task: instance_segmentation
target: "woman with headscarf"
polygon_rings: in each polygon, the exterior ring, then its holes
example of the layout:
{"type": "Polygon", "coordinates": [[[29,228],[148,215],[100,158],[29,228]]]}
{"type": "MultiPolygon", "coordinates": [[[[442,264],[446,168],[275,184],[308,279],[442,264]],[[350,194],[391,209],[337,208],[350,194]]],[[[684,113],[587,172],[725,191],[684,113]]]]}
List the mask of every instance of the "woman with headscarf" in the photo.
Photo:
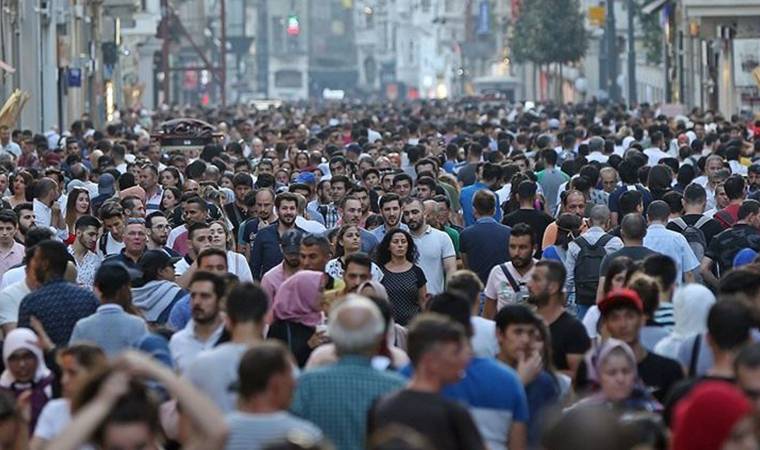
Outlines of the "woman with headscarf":
{"type": "Polygon", "coordinates": [[[323,334],[317,331],[317,327],[323,324],[323,291],[332,290],[334,285],[334,279],[323,272],[304,270],[296,273],[286,280],[280,287],[275,296],[272,309],[274,320],[269,329],[267,337],[280,340],[286,344],[296,358],[299,367],[303,367],[312,351],[325,340],[323,334]]]}
{"type": "Polygon", "coordinates": [[[5,369],[0,376],[0,390],[8,392],[17,398],[27,391],[31,391],[29,402],[31,409],[31,415],[29,423],[30,435],[34,430],[39,416],[43,408],[53,395],[52,385],[54,381],[54,374],[48,369],[43,356],[43,352],[38,343],[38,336],[29,328],[17,328],[7,335],[3,345],[3,361],[5,365],[5,369]]]}
{"type": "Polygon", "coordinates": [[[594,389],[592,394],[576,403],[573,408],[590,406],[595,407],[604,406],[621,413],[630,412],[653,412],[660,411],[662,407],[638,380],[636,356],[631,348],[622,341],[610,338],[595,348],[589,351],[585,357],[589,380],[593,383],[594,389]]]}
{"type": "Polygon", "coordinates": [[[716,300],[714,295],[706,286],[699,284],[687,284],[676,290],[673,297],[674,317],[675,324],[672,332],[656,344],[654,352],[662,356],[678,360],[679,347],[690,337],[701,334],[707,331],[707,317],[710,309],[716,300]]]}

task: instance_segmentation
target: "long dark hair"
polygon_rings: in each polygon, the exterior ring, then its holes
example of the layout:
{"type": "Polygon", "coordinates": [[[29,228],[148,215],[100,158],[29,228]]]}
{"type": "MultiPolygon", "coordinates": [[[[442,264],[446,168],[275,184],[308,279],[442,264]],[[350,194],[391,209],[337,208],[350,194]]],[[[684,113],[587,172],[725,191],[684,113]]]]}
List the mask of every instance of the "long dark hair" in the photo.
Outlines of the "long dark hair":
{"type": "Polygon", "coordinates": [[[383,239],[377,247],[376,250],[376,260],[379,265],[383,266],[391,260],[392,256],[390,250],[390,244],[394,235],[398,234],[402,234],[406,237],[408,244],[407,252],[405,256],[408,262],[416,263],[419,255],[415,244],[411,235],[407,231],[400,229],[395,229],[386,233],[383,239]]]}
{"type": "Polygon", "coordinates": [[[605,274],[604,273],[605,279],[603,287],[603,295],[606,295],[611,289],[613,277],[623,272],[630,273],[635,268],[635,264],[631,258],[621,256],[613,259],[610,263],[605,274]]]}
{"type": "Polygon", "coordinates": [[[77,188],[72,189],[68,194],[66,206],[66,212],[65,221],[69,230],[73,229],[79,213],[76,210],[76,203],[80,194],[86,194],[88,199],[89,206],[87,211],[82,215],[90,215],[92,212],[92,203],[90,198],[89,191],[84,188],[77,188]]]}

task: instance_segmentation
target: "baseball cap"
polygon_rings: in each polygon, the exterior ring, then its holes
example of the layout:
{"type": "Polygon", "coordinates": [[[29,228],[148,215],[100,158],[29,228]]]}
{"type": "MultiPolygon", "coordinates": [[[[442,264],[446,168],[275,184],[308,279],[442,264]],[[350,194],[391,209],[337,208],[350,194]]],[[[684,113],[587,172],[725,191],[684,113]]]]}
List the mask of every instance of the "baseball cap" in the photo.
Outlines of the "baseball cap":
{"type": "Polygon", "coordinates": [[[301,241],[303,234],[300,230],[289,230],[281,236],[280,241],[283,253],[288,254],[295,254],[299,253],[301,241]]]}
{"type": "Polygon", "coordinates": [[[559,129],[560,127],[560,122],[558,119],[554,118],[550,119],[549,119],[547,124],[548,124],[549,129],[559,129]]]}
{"type": "Polygon", "coordinates": [[[641,313],[644,312],[643,303],[638,294],[633,290],[625,288],[614,289],[605,296],[605,298],[597,305],[602,315],[606,314],[610,310],[617,307],[629,307],[635,309],[641,313]]]}
{"type": "Polygon", "coordinates": [[[140,259],[138,263],[141,268],[144,272],[153,273],[170,265],[172,266],[182,258],[180,257],[171,257],[166,251],[160,250],[147,250],[140,259]]]}
{"type": "Polygon", "coordinates": [[[316,178],[314,174],[310,172],[301,172],[296,178],[296,183],[311,184],[315,184],[316,180],[316,178]]]}
{"type": "Polygon", "coordinates": [[[752,263],[759,254],[751,248],[743,248],[736,254],[733,260],[733,266],[734,268],[746,265],[752,263]]]}

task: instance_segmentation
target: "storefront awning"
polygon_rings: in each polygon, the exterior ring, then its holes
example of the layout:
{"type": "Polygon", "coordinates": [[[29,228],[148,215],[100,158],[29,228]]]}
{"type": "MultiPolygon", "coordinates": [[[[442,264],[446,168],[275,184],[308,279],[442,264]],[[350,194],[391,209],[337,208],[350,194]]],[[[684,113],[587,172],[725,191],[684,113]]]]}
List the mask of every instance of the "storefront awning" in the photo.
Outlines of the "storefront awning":
{"type": "Polygon", "coordinates": [[[642,12],[647,15],[657,11],[663,7],[669,0],[653,0],[642,7],[642,12]]]}

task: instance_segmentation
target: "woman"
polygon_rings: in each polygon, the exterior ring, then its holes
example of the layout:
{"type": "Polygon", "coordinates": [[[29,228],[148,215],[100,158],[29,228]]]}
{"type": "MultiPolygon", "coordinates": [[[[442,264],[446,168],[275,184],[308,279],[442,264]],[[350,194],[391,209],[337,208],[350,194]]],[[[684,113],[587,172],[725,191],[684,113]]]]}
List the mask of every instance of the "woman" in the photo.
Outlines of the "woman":
{"type": "Polygon", "coordinates": [[[658,164],[650,169],[647,178],[647,186],[652,194],[653,200],[661,200],[666,193],[672,190],[672,184],[673,178],[671,169],[667,166],[663,164],[658,164]]]}
{"type": "Polygon", "coordinates": [[[176,167],[168,167],[160,172],[160,183],[164,189],[170,188],[178,188],[182,182],[182,178],[179,171],[176,167]]]}
{"type": "Polygon", "coordinates": [[[5,369],[0,377],[0,390],[8,392],[17,398],[27,391],[31,391],[31,414],[29,424],[30,435],[34,430],[39,416],[46,403],[51,399],[53,394],[52,387],[54,376],[45,363],[42,350],[38,343],[38,336],[29,328],[17,328],[8,334],[3,344],[3,360],[5,364],[5,369]]]}
{"type": "Polygon", "coordinates": [[[676,290],[673,297],[674,319],[675,323],[672,333],[660,341],[655,347],[656,354],[678,360],[679,347],[690,337],[701,334],[707,331],[707,317],[710,309],[716,300],[714,294],[706,287],[700,284],[687,284],[676,290]]]}
{"type": "Polygon", "coordinates": [[[281,340],[286,344],[296,358],[299,367],[304,367],[313,349],[324,342],[323,334],[317,333],[317,326],[323,324],[323,291],[332,289],[334,282],[333,278],[322,272],[304,270],[296,273],[286,280],[280,287],[276,293],[272,308],[274,320],[269,329],[267,337],[281,340]]]}
{"type": "Polygon", "coordinates": [[[309,167],[310,163],[308,152],[304,151],[300,151],[295,155],[294,162],[294,168],[298,171],[302,171],[309,167]]]}
{"type": "MultiPolygon", "coordinates": [[[[360,229],[354,225],[344,225],[338,230],[335,241],[335,254],[337,258],[329,260],[325,267],[325,272],[335,278],[342,278],[345,270],[345,261],[351,255],[357,253],[361,250],[361,246],[360,229]]],[[[383,277],[383,271],[374,263],[372,263],[372,279],[376,281],[381,281],[383,277]]]]}
{"type": "Polygon", "coordinates": [[[71,400],[82,386],[89,376],[105,369],[108,364],[105,354],[99,347],[89,344],[77,344],[61,350],[58,356],[58,364],[61,370],[61,382],[63,397],[49,401],[42,410],[30,446],[31,450],[44,450],[48,442],[60,434],[71,421],[71,400]]]}
{"type": "Polygon", "coordinates": [[[393,307],[393,319],[402,326],[406,326],[422,309],[425,303],[427,294],[426,287],[426,278],[421,268],[415,264],[418,257],[417,249],[410,234],[403,230],[398,229],[386,234],[377,248],[377,261],[383,272],[382,284],[387,290],[389,299],[393,307]]]}
{"type": "Polygon", "coordinates": [[[23,203],[31,202],[31,192],[27,193],[31,186],[33,181],[32,175],[26,171],[22,170],[11,177],[10,187],[9,188],[12,195],[4,199],[13,207],[23,203]]]}
{"type": "Polygon", "coordinates": [[[249,264],[245,257],[241,254],[230,250],[233,246],[230,234],[227,227],[223,221],[213,221],[209,227],[209,239],[211,246],[225,251],[227,255],[227,259],[228,271],[238,277],[239,281],[244,282],[252,282],[253,280],[249,264]]]}
{"type": "Polygon", "coordinates": [[[232,172],[226,171],[221,175],[219,183],[220,188],[234,190],[234,188],[232,180],[233,176],[232,172]]]}
{"type": "Polygon", "coordinates": [[[175,208],[179,205],[181,198],[181,193],[178,188],[174,187],[164,188],[160,206],[160,210],[164,213],[166,217],[171,217],[174,213],[175,208]]]}
{"type": "Polygon", "coordinates": [[[72,244],[76,237],[76,232],[75,225],[77,220],[84,215],[92,215],[89,191],[83,188],[73,188],[68,194],[66,205],[66,209],[65,222],[67,226],[68,233],[68,237],[64,243],[68,245],[72,244]]]}
{"type": "MultiPolygon", "coordinates": [[[[619,257],[612,260],[609,265],[605,274],[601,292],[598,292],[597,299],[597,303],[608,294],[611,290],[625,287],[626,282],[633,271],[635,267],[634,261],[627,257],[619,257]]],[[[582,321],[590,338],[593,339],[598,336],[598,325],[600,317],[600,312],[597,305],[593,305],[587,312],[582,321]]]]}
{"type": "Polygon", "coordinates": [[[596,348],[589,351],[585,358],[589,379],[593,384],[595,390],[593,394],[576,403],[572,408],[606,406],[621,413],[632,412],[657,412],[663,408],[638,381],[637,362],[632,349],[625,343],[619,340],[610,338],[596,348]]]}
{"type": "Polygon", "coordinates": [[[575,214],[564,213],[557,219],[557,238],[555,243],[543,250],[542,259],[549,259],[556,260],[564,264],[569,243],[579,236],[582,223],[582,218],[575,214]]]}

